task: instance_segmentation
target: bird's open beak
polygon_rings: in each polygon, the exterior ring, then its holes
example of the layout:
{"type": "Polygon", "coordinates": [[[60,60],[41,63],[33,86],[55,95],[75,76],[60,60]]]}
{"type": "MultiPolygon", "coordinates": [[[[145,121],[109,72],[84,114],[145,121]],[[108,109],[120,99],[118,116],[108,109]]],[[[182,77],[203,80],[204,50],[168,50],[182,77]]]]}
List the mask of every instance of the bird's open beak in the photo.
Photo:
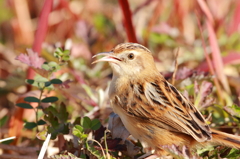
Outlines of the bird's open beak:
{"type": "Polygon", "coordinates": [[[113,55],[113,52],[102,52],[104,53],[99,53],[93,56],[92,58],[94,58],[98,56],[104,56],[104,57],[99,59],[92,62],[92,64],[99,62],[106,61],[116,63],[122,60],[117,57],[113,55]]]}

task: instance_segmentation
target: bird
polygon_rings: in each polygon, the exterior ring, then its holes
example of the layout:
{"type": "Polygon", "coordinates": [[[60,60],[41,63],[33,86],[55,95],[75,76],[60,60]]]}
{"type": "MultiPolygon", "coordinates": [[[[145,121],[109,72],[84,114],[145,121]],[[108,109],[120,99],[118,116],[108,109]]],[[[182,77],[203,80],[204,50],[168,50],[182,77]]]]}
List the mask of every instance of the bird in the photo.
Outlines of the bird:
{"type": "Polygon", "coordinates": [[[114,112],[119,115],[125,127],[134,138],[138,139],[141,143],[155,151],[155,154],[162,156],[169,154],[163,147],[167,145],[186,146],[191,150],[195,150],[199,147],[203,147],[207,145],[223,145],[228,147],[240,149],[240,137],[213,129],[207,124],[206,120],[197,108],[160,74],[155,64],[154,59],[150,50],[142,45],[137,43],[121,43],[116,46],[109,52],[98,53],[92,57],[104,56],[101,58],[96,60],[92,63],[105,62],[109,62],[113,72],[113,77],[109,89],[109,94],[110,104],[114,112]]]}

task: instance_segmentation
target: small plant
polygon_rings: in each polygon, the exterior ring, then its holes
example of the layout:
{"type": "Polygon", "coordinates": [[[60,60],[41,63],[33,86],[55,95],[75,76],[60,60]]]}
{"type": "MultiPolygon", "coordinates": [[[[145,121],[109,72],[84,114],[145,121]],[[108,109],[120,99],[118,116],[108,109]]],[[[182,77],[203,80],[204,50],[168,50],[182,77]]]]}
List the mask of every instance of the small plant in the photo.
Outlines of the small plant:
{"type": "Polygon", "coordinates": [[[68,116],[65,105],[62,102],[60,105],[60,109],[61,113],[57,112],[56,108],[52,106],[45,108],[41,105],[44,103],[53,103],[59,101],[58,97],[54,96],[46,96],[48,95],[43,93],[46,91],[50,91],[64,84],[60,79],[56,78],[52,78],[54,75],[54,73],[60,70],[62,65],[66,64],[69,59],[70,52],[67,50],[63,51],[63,50],[59,48],[54,52],[54,56],[59,59],[59,64],[53,61],[49,62],[46,62],[34,52],[28,49],[28,55],[20,54],[16,59],[26,64],[27,64],[35,70],[37,74],[34,79],[26,79],[26,83],[38,88],[40,91],[39,97],[29,96],[25,97],[23,102],[17,103],[16,106],[26,109],[34,109],[36,116],[35,122],[31,122],[25,121],[24,127],[28,129],[32,129],[37,127],[40,125],[45,125],[47,121],[53,127],[48,127],[48,132],[52,134],[52,139],[56,138],[56,132],[52,129],[62,128],[60,132],[67,133],[70,131],[66,129],[66,125],[64,126],[58,123],[57,123],[56,119],[59,119],[60,122],[66,122],[68,116]],[[44,120],[39,118],[39,110],[41,110],[45,113],[44,120]],[[37,103],[37,106],[35,107],[32,106],[32,103],[37,103]]]}
{"type": "MultiPolygon", "coordinates": [[[[73,134],[77,137],[79,138],[79,144],[86,148],[90,153],[100,159],[102,159],[106,158],[106,155],[100,143],[96,140],[88,138],[89,134],[90,133],[86,133],[86,132],[98,130],[101,126],[100,120],[96,119],[91,120],[89,117],[85,117],[81,119],[81,124],[79,125],[75,125],[73,128],[73,134]],[[101,146],[102,152],[102,154],[97,150],[93,147],[94,143],[97,143],[100,148],[101,146]]],[[[80,156],[84,158],[86,157],[85,154],[83,154],[80,156]]]]}
{"type": "MultiPolygon", "coordinates": [[[[51,139],[56,139],[59,134],[69,134],[72,126],[72,132],[79,140],[79,146],[87,152],[82,152],[80,156],[82,158],[86,158],[86,154],[94,156],[98,158],[106,158],[106,154],[101,145],[97,140],[89,138],[89,133],[98,130],[101,126],[101,122],[97,119],[92,120],[88,117],[82,118],[80,124],[72,124],[68,122],[69,114],[67,111],[66,106],[63,102],[59,102],[59,98],[55,96],[47,96],[46,91],[50,91],[61,86],[63,86],[67,83],[62,82],[59,78],[54,78],[54,73],[60,70],[62,66],[66,64],[69,59],[69,50],[62,51],[64,50],[57,48],[53,55],[58,59],[58,63],[53,61],[49,62],[45,62],[42,58],[38,57],[37,54],[30,50],[28,50],[28,55],[24,55],[22,54],[17,57],[18,60],[29,65],[38,73],[34,79],[27,79],[26,82],[28,84],[39,89],[41,94],[37,97],[32,96],[28,96],[24,98],[24,102],[17,103],[16,106],[26,109],[34,109],[36,116],[35,122],[31,122],[25,121],[25,128],[29,129],[33,129],[41,125],[46,125],[44,129],[37,133],[38,139],[42,140],[46,140],[47,134],[51,134],[51,139]],[[100,147],[102,151],[97,150],[93,147],[96,143],[100,147]],[[39,114],[40,109],[43,113],[43,119],[40,119],[39,114]],[[47,103],[50,105],[46,107],[41,106],[47,103]],[[32,103],[37,103],[36,107],[32,106],[32,103]],[[57,108],[58,102],[59,106],[57,108]],[[56,104],[52,104],[56,102],[56,104]]],[[[63,157],[63,155],[61,154],[52,156],[52,158],[56,158],[63,157]]],[[[64,156],[74,156],[73,154],[69,153],[68,154],[64,154],[64,156]]],[[[107,153],[107,146],[105,141],[105,149],[107,153]]]]}

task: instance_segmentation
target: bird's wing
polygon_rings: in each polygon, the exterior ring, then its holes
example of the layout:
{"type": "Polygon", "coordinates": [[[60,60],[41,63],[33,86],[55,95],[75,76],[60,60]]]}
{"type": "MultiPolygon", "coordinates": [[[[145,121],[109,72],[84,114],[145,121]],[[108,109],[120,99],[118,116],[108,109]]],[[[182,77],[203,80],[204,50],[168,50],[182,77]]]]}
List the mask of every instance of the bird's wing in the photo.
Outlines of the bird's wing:
{"type": "Polygon", "coordinates": [[[203,142],[207,140],[211,140],[211,131],[209,127],[206,123],[204,118],[198,110],[194,107],[192,103],[185,98],[174,86],[169,83],[164,79],[159,78],[159,79],[151,82],[140,80],[145,82],[144,83],[132,82],[136,84],[129,83],[131,90],[128,92],[132,92],[132,95],[129,94],[128,97],[123,97],[126,99],[119,99],[122,101],[128,101],[122,104],[123,108],[129,115],[137,117],[148,121],[158,126],[172,131],[185,133],[190,135],[199,142],[203,142]]]}

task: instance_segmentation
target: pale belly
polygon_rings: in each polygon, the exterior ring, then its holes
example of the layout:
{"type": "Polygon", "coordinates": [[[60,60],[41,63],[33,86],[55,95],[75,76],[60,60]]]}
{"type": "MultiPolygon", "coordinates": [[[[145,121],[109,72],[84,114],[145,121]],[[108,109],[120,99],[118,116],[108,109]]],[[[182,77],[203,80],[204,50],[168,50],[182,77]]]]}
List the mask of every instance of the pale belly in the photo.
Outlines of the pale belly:
{"type": "Polygon", "coordinates": [[[126,114],[126,112],[121,108],[117,106],[112,106],[113,110],[116,114],[118,114],[121,119],[121,120],[125,127],[134,138],[140,140],[144,148],[149,147],[156,147],[151,143],[153,143],[154,135],[148,130],[143,126],[145,126],[142,122],[135,120],[137,119],[126,114]]]}

